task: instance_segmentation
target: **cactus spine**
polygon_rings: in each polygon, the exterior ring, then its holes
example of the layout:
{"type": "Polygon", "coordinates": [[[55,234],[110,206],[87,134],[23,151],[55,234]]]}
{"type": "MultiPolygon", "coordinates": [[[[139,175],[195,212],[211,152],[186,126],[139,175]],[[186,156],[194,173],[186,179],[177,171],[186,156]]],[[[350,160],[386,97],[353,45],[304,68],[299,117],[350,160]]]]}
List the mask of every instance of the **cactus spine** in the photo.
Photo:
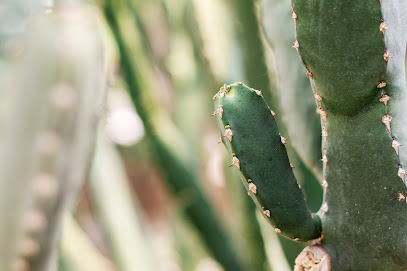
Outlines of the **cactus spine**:
{"type": "Polygon", "coordinates": [[[97,121],[103,110],[104,92],[103,52],[97,28],[89,19],[89,13],[79,6],[57,6],[54,13],[45,15],[34,21],[19,45],[23,47],[22,54],[15,59],[15,64],[9,67],[10,79],[4,87],[5,91],[1,119],[2,130],[0,148],[0,221],[0,270],[47,270],[54,265],[53,258],[61,229],[62,219],[66,210],[72,203],[83,179],[93,146],[94,137],[97,121]]]}
{"type": "MultiPolygon", "coordinates": [[[[274,226],[281,221],[288,223],[294,215],[299,219],[296,234],[301,233],[300,241],[314,240],[314,245],[306,248],[297,258],[295,270],[381,270],[407,270],[406,252],[407,214],[405,175],[407,153],[402,146],[407,144],[406,111],[405,49],[407,42],[407,12],[405,2],[398,0],[339,1],[293,0],[292,7],[297,36],[293,46],[299,54],[302,63],[305,67],[304,72],[311,82],[321,120],[322,142],[322,154],[324,201],[318,213],[312,218],[303,201],[301,207],[279,214],[277,210],[303,198],[300,192],[287,184],[295,182],[287,166],[288,162],[283,146],[285,139],[278,140],[278,129],[266,112],[266,104],[253,100],[257,91],[252,91],[250,98],[246,87],[238,84],[223,87],[215,97],[215,106],[224,142],[231,154],[233,163],[241,173],[242,179],[267,220],[274,226]],[[318,218],[322,219],[319,233],[318,218]]],[[[282,234],[292,238],[292,230],[285,224],[279,227],[282,234]]]]}

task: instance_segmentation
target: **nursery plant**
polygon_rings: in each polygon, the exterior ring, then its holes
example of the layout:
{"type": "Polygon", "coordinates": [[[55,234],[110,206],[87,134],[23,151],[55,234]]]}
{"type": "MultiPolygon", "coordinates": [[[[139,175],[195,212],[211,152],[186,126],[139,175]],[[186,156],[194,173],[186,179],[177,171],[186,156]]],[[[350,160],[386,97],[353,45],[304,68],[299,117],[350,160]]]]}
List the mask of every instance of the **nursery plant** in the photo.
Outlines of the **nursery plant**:
{"type": "MultiPolygon", "coordinates": [[[[314,108],[320,116],[321,132],[318,136],[322,143],[320,158],[323,170],[320,181],[324,191],[324,200],[318,213],[311,213],[294,173],[286,149],[289,138],[280,132],[276,119],[282,118],[279,111],[268,106],[262,95],[268,89],[258,90],[239,82],[222,86],[214,98],[215,112],[222,139],[231,156],[231,164],[238,172],[248,192],[265,218],[278,233],[296,242],[313,242],[297,256],[295,270],[407,270],[407,210],[405,181],[407,157],[407,131],[405,62],[407,39],[407,5],[401,0],[340,1],[336,0],[292,0],[292,20],[297,34],[292,43],[292,49],[297,51],[304,73],[309,79],[315,100],[314,108]]],[[[284,1],[265,1],[281,5],[284,1]]],[[[300,141],[293,148],[302,148],[300,141]]],[[[285,95],[284,89],[280,89],[280,96],[285,95]]],[[[307,166],[314,161],[304,161],[307,166]]],[[[293,115],[297,108],[290,108],[293,115]]],[[[301,134],[296,136],[296,140],[301,139],[301,134]]]]}

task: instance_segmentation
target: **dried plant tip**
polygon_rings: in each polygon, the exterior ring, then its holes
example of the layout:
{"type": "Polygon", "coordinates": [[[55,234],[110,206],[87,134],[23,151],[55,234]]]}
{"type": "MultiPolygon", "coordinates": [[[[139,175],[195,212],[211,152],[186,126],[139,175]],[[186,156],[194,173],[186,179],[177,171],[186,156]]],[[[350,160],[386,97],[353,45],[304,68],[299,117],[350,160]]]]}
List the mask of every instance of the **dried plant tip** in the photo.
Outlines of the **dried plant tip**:
{"type": "Polygon", "coordinates": [[[227,129],[226,128],[224,137],[227,137],[230,142],[232,141],[233,133],[231,129],[227,129]]]}
{"type": "Polygon", "coordinates": [[[322,136],[325,143],[326,141],[328,136],[328,132],[325,126],[322,126],[322,136]]]}
{"type": "Polygon", "coordinates": [[[397,197],[398,201],[402,201],[406,200],[406,198],[402,193],[398,193],[398,199],[397,197]]]}
{"type": "Polygon", "coordinates": [[[398,170],[398,175],[402,180],[404,183],[404,178],[407,172],[402,168],[400,167],[398,170]]]}
{"type": "Polygon", "coordinates": [[[232,164],[228,167],[236,166],[239,170],[240,168],[240,162],[238,158],[234,156],[232,159],[232,164]]]}
{"type": "Polygon", "coordinates": [[[387,105],[388,101],[390,100],[390,96],[389,96],[385,94],[378,100],[381,102],[385,105],[387,105]]]}
{"type": "Polygon", "coordinates": [[[248,179],[247,182],[249,182],[249,183],[253,181],[250,179],[248,179]]]}
{"type": "Polygon", "coordinates": [[[399,147],[403,145],[399,144],[393,137],[392,146],[395,151],[398,156],[399,154],[399,147]]]}
{"type": "Polygon", "coordinates": [[[294,43],[295,44],[291,47],[294,48],[297,50],[297,54],[299,51],[299,43],[297,39],[294,43]]]}
{"type": "Polygon", "coordinates": [[[307,71],[306,76],[309,78],[313,78],[313,75],[311,71],[307,71]]]}
{"type": "Polygon", "coordinates": [[[277,234],[280,234],[281,232],[282,231],[278,228],[276,228],[274,229],[277,234]]]}
{"type": "Polygon", "coordinates": [[[328,181],[327,183],[326,179],[323,179],[322,183],[322,187],[326,189],[327,187],[328,189],[328,181]]]}
{"type": "Polygon", "coordinates": [[[252,89],[258,96],[262,96],[262,92],[260,90],[252,89]]]}
{"type": "Polygon", "coordinates": [[[388,114],[387,114],[383,116],[382,119],[382,123],[385,124],[386,127],[388,132],[389,132],[390,136],[391,134],[391,126],[392,116],[388,114]]]}
{"type": "Polygon", "coordinates": [[[391,57],[390,55],[386,50],[384,54],[383,55],[383,59],[385,60],[386,64],[391,57]]]}
{"type": "Polygon", "coordinates": [[[287,139],[282,136],[280,136],[280,137],[282,144],[286,145],[287,143],[287,139]]]}
{"type": "Polygon", "coordinates": [[[273,117],[277,115],[276,114],[273,110],[270,110],[271,113],[273,117]]]}
{"type": "Polygon", "coordinates": [[[331,271],[331,260],[327,252],[320,246],[311,245],[305,248],[296,258],[295,263],[294,271],[331,271]]]}
{"type": "Polygon", "coordinates": [[[383,81],[381,82],[377,85],[377,88],[381,89],[382,88],[386,87],[387,83],[386,85],[386,82],[383,81]]]}
{"type": "Polygon", "coordinates": [[[267,216],[267,217],[271,217],[269,216],[271,215],[269,210],[265,210],[264,212],[263,210],[263,214],[267,216]]]}
{"type": "Polygon", "coordinates": [[[295,20],[298,18],[296,13],[293,11],[292,16],[291,18],[295,20]]]}
{"type": "Polygon", "coordinates": [[[257,194],[257,188],[255,184],[254,183],[250,183],[249,186],[249,190],[253,192],[255,194],[257,194]]]}
{"type": "Polygon", "coordinates": [[[294,168],[293,164],[291,163],[290,162],[290,167],[293,168],[294,168]]]}
{"type": "Polygon", "coordinates": [[[319,109],[319,113],[321,117],[322,120],[325,121],[327,120],[327,114],[321,105],[318,109],[319,109]]]}
{"type": "Polygon", "coordinates": [[[218,110],[217,108],[216,114],[220,116],[222,119],[223,115],[223,110],[222,105],[219,105],[218,110]]]}
{"type": "Polygon", "coordinates": [[[319,94],[315,93],[314,96],[317,102],[321,102],[322,100],[321,96],[319,94]]]}
{"type": "Polygon", "coordinates": [[[384,36],[386,30],[388,30],[388,29],[383,21],[382,21],[379,27],[380,33],[381,31],[384,36]]]}

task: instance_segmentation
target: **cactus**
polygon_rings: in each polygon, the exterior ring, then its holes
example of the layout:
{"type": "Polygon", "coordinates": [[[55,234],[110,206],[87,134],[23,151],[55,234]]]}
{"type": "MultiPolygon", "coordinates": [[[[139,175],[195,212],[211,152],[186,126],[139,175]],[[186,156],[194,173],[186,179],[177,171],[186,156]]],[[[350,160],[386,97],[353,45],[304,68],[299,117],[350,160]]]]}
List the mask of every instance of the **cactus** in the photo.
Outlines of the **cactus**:
{"type": "Polygon", "coordinates": [[[27,32],[14,44],[23,50],[20,55],[13,55],[12,63],[8,66],[7,82],[2,85],[3,102],[1,110],[0,163],[0,270],[49,270],[56,265],[56,245],[59,238],[63,216],[73,201],[84,177],[92,150],[97,122],[104,108],[104,73],[102,44],[97,28],[90,19],[88,10],[81,5],[59,5],[52,14],[41,14],[29,24],[27,32]]]}
{"type": "Polygon", "coordinates": [[[297,257],[295,270],[406,270],[407,235],[407,213],[405,176],[407,153],[403,147],[407,144],[406,112],[407,98],[404,61],[406,55],[407,33],[406,6],[402,0],[332,1],[316,1],[292,0],[292,6],[296,32],[295,48],[305,68],[304,73],[309,77],[321,119],[322,143],[322,156],[324,200],[318,214],[311,214],[308,208],[290,167],[285,148],[286,139],[279,132],[273,114],[263,100],[261,91],[251,89],[240,83],[222,87],[215,97],[215,112],[222,135],[222,141],[232,155],[232,166],[237,168],[248,191],[265,218],[282,235],[298,241],[314,241],[297,257]]]}

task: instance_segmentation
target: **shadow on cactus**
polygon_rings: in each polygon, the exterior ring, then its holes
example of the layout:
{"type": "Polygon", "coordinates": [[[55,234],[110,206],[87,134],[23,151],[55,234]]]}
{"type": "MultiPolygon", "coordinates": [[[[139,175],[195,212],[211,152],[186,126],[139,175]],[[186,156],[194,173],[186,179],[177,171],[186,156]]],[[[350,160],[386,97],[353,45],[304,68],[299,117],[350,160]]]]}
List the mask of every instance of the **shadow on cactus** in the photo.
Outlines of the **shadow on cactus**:
{"type": "Polygon", "coordinates": [[[292,0],[293,18],[296,25],[296,39],[294,45],[305,67],[304,71],[310,79],[321,120],[322,136],[322,154],[324,199],[320,210],[315,214],[311,213],[295,177],[285,149],[286,139],[279,132],[275,119],[275,114],[267,105],[259,91],[238,83],[223,86],[215,96],[215,113],[222,136],[222,140],[232,157],[232,166],[237,169],[248,192],[267,221],[274,227],[276,232],[295,241],[312,241],[312,245],[305,248],[297,258],[295,270],[407,270],[407,213],[405,177],[406,172],[407,154],[403,147],[407,144],[406,86],[404,65],[407,40],[406,8],[401,1],[310,1],[292,0]]]}

